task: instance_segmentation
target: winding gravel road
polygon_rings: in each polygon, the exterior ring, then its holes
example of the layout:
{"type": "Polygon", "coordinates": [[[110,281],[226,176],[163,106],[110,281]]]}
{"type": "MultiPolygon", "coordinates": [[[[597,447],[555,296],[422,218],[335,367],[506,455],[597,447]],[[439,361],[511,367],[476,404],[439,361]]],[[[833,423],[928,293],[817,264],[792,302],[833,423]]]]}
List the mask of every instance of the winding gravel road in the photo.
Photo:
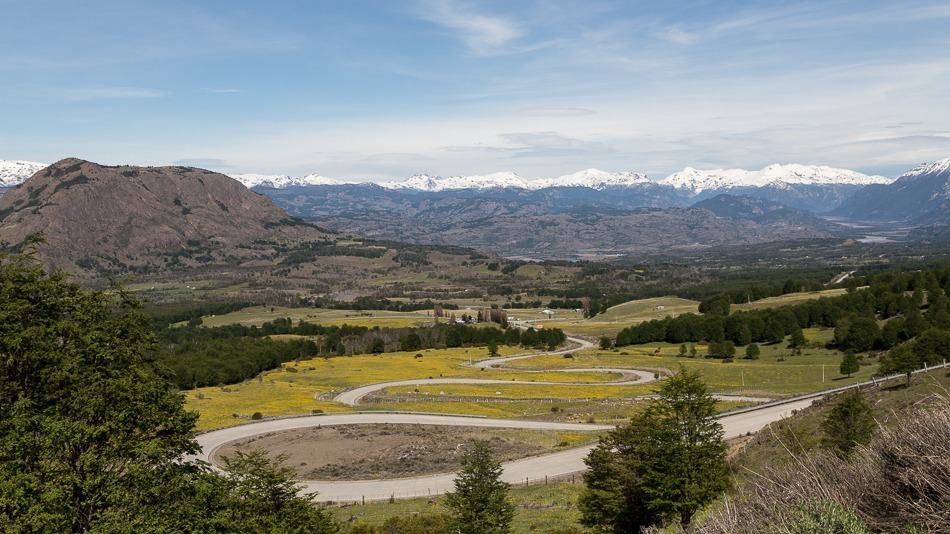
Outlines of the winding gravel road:
{"type": "MultiPolygon", "coordinates": [[[[562,431],[602,431],[612,429],[612,425],[605,425],[483,418],[449,415],[379,412],[356,413],[297,417],[263,421],[209,432],[196,437],[202,451],[196,457],[210,463],[217,449],[230,442],[268,433],[315,427],[361,424],[410,424],[562,431]]],[[[452,489],[455,474],[451,473],[384,480],[332,481],[300,481],[303,491],[318,493],[316,501],[352,501],[415,497],[440,494],[452,489]]],[[[464,378],[438,378],[395,381],[366,385],[340,393],[333,400],[354,407],[367,395],[390,387],[432,384],[519,384],[542,385],[586,385],[619,386],[648,383],[656,379],[652,371],[612,368],[556,369],[560,372],[606,372],[620,375],[619,379],[611,382],[585,383],[464,378]]],[[[583,461],[592,446],[584,446],[503,463],[503,480],[512,483],[542,480],[576,473],[586,469],[583,461]]],[[[766,425],[810,404],[813,398],[790,403],[750,410],[720,418],[728,438],[757,431],[766,425]]],[[[486,359],[471,364],[479,368],[501,368],[510,362],[545,355],[559,355],[593,347],[592,343],[582,338],[568,337],[572,345],[568,348],[509,357],[486,359]]],[[[771,399],[744,396],[716,395],[721,400],[765,402],[771,399]]]]}

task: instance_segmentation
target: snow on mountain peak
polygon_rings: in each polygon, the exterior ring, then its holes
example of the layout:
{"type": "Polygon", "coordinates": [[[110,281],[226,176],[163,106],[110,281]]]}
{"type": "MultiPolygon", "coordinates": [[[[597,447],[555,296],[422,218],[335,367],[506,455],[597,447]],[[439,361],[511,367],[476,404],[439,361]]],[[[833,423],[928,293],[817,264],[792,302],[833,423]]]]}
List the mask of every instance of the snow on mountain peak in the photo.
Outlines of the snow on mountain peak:
{"type": "Polygon", "coordinates": [[[608,172],[592,168],[553,178],[526,179],[513,172],[498,172],[484,175],[440,177],[423,174],[415,175],[403,181],[380,184],[391,189],[409,189],[432,192],[439,191],[473,189],[491,189],[512,188],[534,190],[552,187],[584,187],[599,189],[616,186],[621,187],[650,182],[645,175],[631,172],[608,172]]]}
{"type": "Polygon", "coordinates": [[[453,190],[476,189],[515,188],[529,189],[529,182],[513,172],[499,172],[485,175],[463,176],[452,176],[446,177],[423,174],[417,174],[403,181],[384,183],[379,185],[391,189],[408,189],[431,192],[453,190]]]}
{"type": "Polygon", "coordinates": [[[681,189],[687,189],[697,193],[707,190],[724,189],[743,187],[775,187],[786,188],[790,184],[819,185],[862,185],[890,183],[894,180],[880,176],[869,176],[855,171],[816,165],[786,164],[773,164],[756,171],[737,169],[700,170],[690,167],[666,177],[659,183],[681,189]]]}
{"type": "Polygon", "coordinates": [[[28,161],[16,160],[0,160],[0,188],[13,187],[25,181],[37,172],[48,166],[47,164],[28,161]]]}
{"type": "Polygon", "coordinates": [[[317,174],[311,174],[301,177],[293,177],[286,175],[269,175],[249,173],[242,174],[231,174],[230,177],[244,184],[247,188],[260,187],[280,189],[288,187],[297,186],[338,185],[357,183],[327,177],[317,174]]]}
{"type": "Polygon", "coordinates": [[[646,175],[638,173],[624,171],[620,172],[609,172],[591,168],[555,178],[535,181],[536,188],[549,187],[585,187],[600,190],[610,187],[623,187],[650,182],[646,175]]]}
{"type": "Polygon", "coordinates": [[[900,178],[920,176],[921,175],[938,174],[950,171],[950,157],[930,163],[923,163],[903,174],[900,178]]]}

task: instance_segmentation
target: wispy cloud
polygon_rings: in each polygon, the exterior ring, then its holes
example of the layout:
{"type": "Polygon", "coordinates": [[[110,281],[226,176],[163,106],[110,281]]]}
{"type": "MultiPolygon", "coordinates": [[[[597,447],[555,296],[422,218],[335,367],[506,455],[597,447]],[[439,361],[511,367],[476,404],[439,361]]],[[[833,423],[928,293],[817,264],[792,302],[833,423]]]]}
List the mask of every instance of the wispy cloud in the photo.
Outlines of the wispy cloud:
{"type": "Polygon", "coordinates": [[[695,43],[700,39],[700,35],[696,33],[687,31],[679,26],[671,26],[660,32],[657,35],[662,39],[669,42],[682,45],[689,45],[695,43]]]}
{"type": "Polygon", "coordinates": [[[459,36],[472,52],[479,55],[492,55],[505,52],[508,44],[524,35],[524,31],[517,23],[503,16],[480,13],[468,5],[454,0],[426,0],[420,3],[419,15],[423,19],[458,33],[459,36]]]}
{"type": "Polygon", "coordinates": [[[73,101],[116,100],[121,99],[145,99],[158,98],[166,96],[165,92],[155,89],[132,87],[114,86],[112,87],[85,87],[69,88],[56,91],[63,99],[73,101]]]}
{"type": "Polygon", "coordinates": [[[519,114],[527,116],[540,117],[575,117],[593,115],[598,112],[587,108],[566,106],[548,105],[550,106],[535,106],[525,107],[518,110],[519,114]]]}
{"type": "Polygon", "coordinates": [[[232,94],[241,93],[242,91],[241,89],[233,88],[211,88],[206,90],[206,92],[216,94],[232,94]]]}

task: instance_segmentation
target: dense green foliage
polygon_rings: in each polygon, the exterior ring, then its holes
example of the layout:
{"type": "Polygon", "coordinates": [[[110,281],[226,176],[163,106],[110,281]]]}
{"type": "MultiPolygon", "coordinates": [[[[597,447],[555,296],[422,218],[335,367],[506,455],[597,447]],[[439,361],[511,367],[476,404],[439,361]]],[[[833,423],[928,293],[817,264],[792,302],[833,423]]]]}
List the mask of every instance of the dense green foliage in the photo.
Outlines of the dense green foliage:
{"type": "Polygon", "coordinates": [[[501,480],[502,468],[500,463],[494,458],[489,443],[482,441],[475,441],[471,450],[463,456],[461,468],[456,478],[454,491],[446,496],[446,504],[453,518],[451,532],[462,534],[504,534],[510,532],[510,527],[514,514],[514,506],[508,498],[509,485],[501,480]]]}
{"type": "Polygon", "coordinates": [[[826,447],[833,449],[835,453],[845,457],[849,455],[856,446],[869,443],[877,426],[874,417],[873,410],[859,390],[854,390],[844,395],[835,405],[822,423],[821,427],[824,434],[823,441],[826,447]]]}
{"type": "Polygon", "coordinates": [[[198,451],[192,435],[196,414],[184,411],[182,398],[155,361],[152,328],[135,301],[120,292],[115,296],[82,290],[59,275],[48,275],[22,258],[0,257],[0,500],[0,532],[16,532],[333,532],[336,528],[326,515],[298,496],[287,472],[260,458],[243,458],[227,466],[223,477],[204,465],[179,460],[198,451]]]}
{"type": "Polygon", "coordinates": [[[683,370],[666,381],[661,389],[658,400],[653,402],[642,412],[632,418],[629,424],[619,427],[600,440],[585,461],[589,469],[584,475],[586,488],[579,502],[584,525],[602,532],[634,533],[646,526],[660,526],[672,522],[687,525],[696,511],[719,496],[726,486],[727,470],[722,427],[715,418],[715,402],[697,373],[683,370]]]}
{"type": "Polygon", "coordinates": [[[645,322],[623,329],[616,337],[617,346],[655,342],[679,343],[704,341],[717,342],[728,340],[737,345],[745,345],[751,342],[778,343],[791,334],[793,347],[805,344],[800,329],[811,327],[834,327],[837,348],[859,352],[875,349],[888,349],[920,334],[931,326],[946,330],[950,329],[950,312],[946,292],[950,285],[950,267],[923,272],[886,273],[868,281],[873,284],[863,289],[855,289],[836,297],[827,297],[773,309],[736,312],[724,317],[722,301],[714,299],[706,304],[711,313],[703,315],[688,314],[645,322]],[[926,315],[921,313],[923,302],[926,293],[926,315]],[[878,326],[878,320],[887,320],[883,329],[878,326]]]}
{"type": "Polygon", "coordinates": [[[880,369],[881,374],[905,373],[909,384],[912,372],[927,365],[935,365],[944,362],[950,354],[950,331],[936,328],[930,328],[922,333],[910,342],[899,345],[890,350],[881,360],[880,369]]]}
{"type": "Polygon", "coordinates": [[[378,353],[450,347],[504,345],[538,348],[553,348],[567,340],[562,330],[553,328],[529,329],[481,327],[463,324],[441,324],[429,327],[389,328],[370,328],[362,326],[327,326],[305,322],[294,323],[290,318],[281,318],[256,326],[234,324],[210,328],[193,325],[164,328],[159,331],[159,360],[173,371],[176,384],[182,388],[188,388],[235,383],[252,377],[263,371],[275,368],[285,362],[322,355],[328,357],[365,353],[378,353]],[[284,333],[303,337],[275,340],[268,337],[284,333]]]}

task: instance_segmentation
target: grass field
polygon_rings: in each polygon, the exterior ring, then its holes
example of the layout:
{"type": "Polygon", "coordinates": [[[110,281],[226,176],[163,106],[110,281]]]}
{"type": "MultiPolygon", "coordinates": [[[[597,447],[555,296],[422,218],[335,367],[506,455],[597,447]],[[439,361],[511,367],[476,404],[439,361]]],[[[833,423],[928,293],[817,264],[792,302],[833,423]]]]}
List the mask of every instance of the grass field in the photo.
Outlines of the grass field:
{"type": "MultiPolygon", "coordinates": [[[[345,411],[350,408],[329,401],[335,394],[347,389],[362,385],[388,381],[443,377],[467,377],[565,382],[593,382],[611,379],[609,375],[597,373],[541,372],[527,372],[516,370],[484,370],[466,365],[469,361],[486,358],[488,354],[485,348],[460,348],[456,349],[432,349],[419,351],[327,358],[320,357],[286,364],[282,367],[241,383],[222,387],[206,387],[186,392],[188,407],[200,413],[199,430],[244,423],[256,412],[269,416],[309,413],[313,410],[334,411],[345,411]]],[[[505,357],[523,352],[521,348],[501,346],[498,352],[505,357]]],[[[549,386],[525,386],[540,391],[549,386]]]]}
{"type": "Polygon", "coordinates": [[[664,343],[654,343],[624,347],[610,351],[592,350],[574,353],[572,361],[557,357],[547,356],[512,362],[512,366],[521,369],[552,369],[560,367],[625,367],[675,370],[681,366],[700,372],[712,391],[720,393],[742,393],[778,396],[810,392],[867,380],[877,370],[876,362],[871,361],[851,378],[842,377],[837,371],[843,353],[822,347],[833,334],[831,330],[805,329],[809,345],[800,356],[792,355],[785,343],[773,345],[761,345],[761,355],[759,360],[743,360],[744,347],[737,348],[737,357],[733,363],[724,363],[718,359],[705,359],[706,345],[696,344],[699,357],[678,357],[679,345],[664,343]]]}
{"type": "Polygon", "coordinates": [[[797,304],[810,300],[826,297],[833,297],[842,295],[846,293],[846,289],[842,288],[831,289],[818,291],[789,293],[781,296],[764,298],[750,303],[740,304],[733,305],[732,310],[751,310],[772,308],[797,304]]]}
{"type": "MultiPolygon", "coordinates": [[[[553,531],[558,528],[577,526],[580,516],[576,505],[577,499],[583,489],[580,476],[576,476],[575,483],[565,482],[552,482],[546,485],[520,486],[512,488],[510,495],[517,508],[512,530],[515,534],[553,531]]],[[[361,522],[372,525],[379,525],[392,516],[405,516],[417,514],[435,514],[447,512],[442,503],[444,498],[396,500],[394,503],[384,502],[342,507],[330,507],[331,513],[344,525],[352,526],[361,522]]]]}
{"type": "Polygon", "coordinates": [[[256,306],[225,314],[203,317],[203,325],[211,327],[230,324],[259,325],[280,318],[290,318],[296,321],[305,321],[329,326],[347,324],[357,326],[406,327],[432,323],[434,319],[424,311],[414,312],[395,312],[375,310],[367,311],[342,310],[313,308],[292,308],[256,306]]]}
{"type": "MultiPolygon", "coordinates": [[[[509,310],[509,316],[522,320],[531,321],[535,324],[551,327],[561,328],[570,333],[595,337],[604,336],[614,336],[623,328],[650,320],[676,316],[686,313],[698,314],[699,301],[667,296],[629,301],[613,306],[606,311],[586,320],[581,313],[573,310],[552,310],[555,314],[550,317],[543,313],[541,308],[509,310]]],[[[777,297],[772,297],[745,304],[733,305],[732,310],[746,310],[771,308],[800,303],[809,300],[840,295],[844,293],[845,289],[831,289],[822,291],[797,293],[791,293],[777,297]]]]}

